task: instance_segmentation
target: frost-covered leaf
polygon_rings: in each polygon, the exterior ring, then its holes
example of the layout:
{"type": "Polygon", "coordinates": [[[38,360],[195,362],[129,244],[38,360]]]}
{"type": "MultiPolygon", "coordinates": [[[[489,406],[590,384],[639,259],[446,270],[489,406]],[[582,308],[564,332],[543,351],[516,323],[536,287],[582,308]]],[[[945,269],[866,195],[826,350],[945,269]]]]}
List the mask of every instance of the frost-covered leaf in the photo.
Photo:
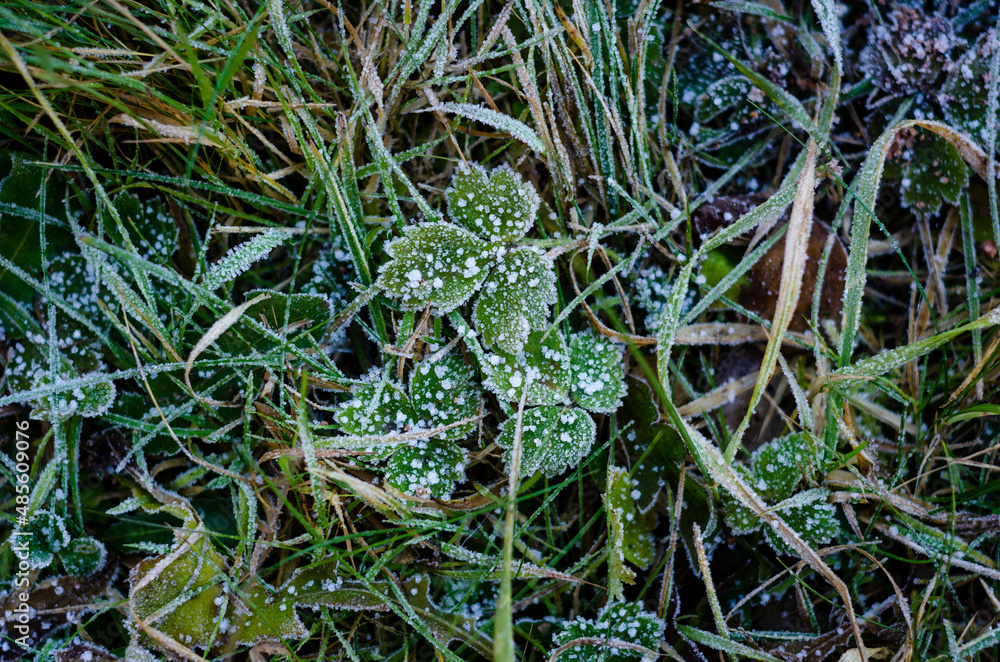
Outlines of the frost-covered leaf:
{"type": "MultiPolygon", "coordinates": [[[[190,531],[178,533],[178,543],[169,555],[145,559],[134,567],[129,577],[135,616],[189,648],[204,649],[212,644],[220,609],[222,589],[219,580],[224,571],[225,561],[213,547],[207,536],[190,531]],[[184,535],[192,535],[197,537],[193,544],[186,546],[181,541],[184,535]],[[140,587],[146,577],[151,578],[140,587]]],[[[132,620],[127,619],[134,636],[147,647],[153,643],[132,620]]]]}
{"type": "MultiPolygon", "coordinates": [[[[563,622],[562,630],[554,638],[554,645],[559,646],[576,639],[592,638],[629,643],[657,652],[666,624],[654,614],[643,610],[641,601],[630,602],[612,602],[599,610],[595,621],[579,617],[575,620],[563,622]]],[[[606,645],[584,645],[570,648],[560,655],[559,662],[627,662],[643,657],[643,652],[606,645]]]]}
{"type": "Polygon", "coordinates": [[[811,472],[817,459],[816,455],[806,436],[801,433],[794,433],[771,441],[758,448],[750,458],[755,478],[751,483],[760,494],[771,501],[781,501],[791,496],[807,472],[811,472]]]}
{"type": "Polygon", "coordinates": [[[466,230],[451,224],[440,222],[404,227],[404,234],[386,245],[385,250],[392,259],[381,267],[377,284],[390,295],[401,300],[404,310],[419,310],[430,304],[438,314],[450,312],[470,298],[488,275],[494,248],[466,230]]]}
{"type": "Polygon", "coordinates": [[[544,329],[548,318],[550,305],[556,301],[555,273],[551,262],[529,248],[525,247],[512,250],[503,257],[483,285],[483,290],[476,303],[474,313],[476,329],[482,334],[485,345],[514,355],[521,351],[531,331],[544,329]]]}
{"type": "Polygon", "coordinates": [[[52,564],[56,554],[60,554],[70,543],[71,539],[62,517],[52,510],[44,510],[34,513],[21,530],[21,536],[30,537],[30,543],[27,560],[32,568],[41,569],[45,568],[52,564]]]}
{"type": "Polygon", "coordinates": [[[868,31],[868,44],[861,54],[861,69],[877,87],[891,93],[912,94],[931,91],[940,75],[950,65],[952,48],[958,43],[951,23],[945,16],[925,13],[921,8],[899,4],[888,14],[887,20],[879,23],[873,22],[868,31]]]}
{"type": "Polygon", "coordinates": [[[528,387],[527,404],[532,405],[546,405],[562,403],[569,391],[571,380],[571,367],[569,351],[560,333],[554,332],[542,342],[540,332],[535,332],[530,336],[521,353],[515,355],[500,352],[486,355],[482,366],[487,378],[484,384],[501,398],[516,402],[520,400],[524,387],[528,387]]]}
{"type": "MultiPolygon", "coordinates": [[[[482,397],[478,385],[473,381],[474,375],[470,367],[466,365],[459,353],[452,351],[433,363],[428,357],[415,366],[411,373],[410,391],[415,414],[428,421],[435,427],[440,427],[475,416],[479,411],[482,397]]],[[[443,431],[435,436],[440,439],[460,440],[466,438],[477,427],[474,421],[443,431]]]]}
{"type": "Polygon", "coordinates": [[[948,141],[928,131],[920,131],[911,150],[904,151],[904,156],[912,150],[912,158],[903,166],[901,186],[903,206],[925,214],[936,214],[944,201],[957,205],[962,192],[969,183],[968,170],[963,158],[955,147],[948,141]]]}
{"type": "MultiPolygon", "coordinates": [[[[36,582],[29,588],[19,587],[28,591],[27,604],[33,617],[27,618],[27,631],[17,626],[22,625],[19,618],[11,618],[9,611],[0,621],[0,659],[9,662],[25,659],[36,661],[45,659],[38,650],[44,646],[43,642],[55,632],[70,627],[74,631],[87,621],[86,613],[96,611],[104,606],[110,593],[115,595],[114,601],[120,600],[120,596],[112,585],[117,573],[117,566],[109,563],[103,570],[91,577],[58,576],[36,582]]],[[[11,594],[0,591],[0,604],[9,610],[14,606],[15,600],[9,600],[11,594]]],[[[59,645],[54,639],[49,639],[49,647],[55,647],[59,645]]],[[[73,662],[81,662],[85,657],[67,659],[73,662]]],[[[101,658],[95,657],[92,662],[104,662],[101,658]]],[[[6,582],[10,586],[15,582],[6,582]]]]}
{"type": "Polygon", "coordinates": [[[248,646],[263,641],[279,641],[287,639],[300,639],[308,635],[309,631],[302,623],[296,612],[296,607],[314,608],[321,606],[350,611],[381,611],[388,608],[382,595],[375,593],[359,581],[345,579],[339,575],[335,564],[328,562],[298,570],[279,589],[266,586],[256,578],[240,590],[238,596],[230,596],[225,617],[220,624],[220,636],[228,637],[228,646],[248,646]]]}
{"type": "MultiPolygon", "coordinates": [[[[656,522],[656,514],[653,510],[643,514],[636,508],[636,499],[641,497],[636,480],[629,477],[629,473],[626,469],[618,467],[608,467],[608,485],[605,497],[605,506],[609,519],[618,521],[622,531],[621,548],[624,559],[642,569],[647,569],[653,560],[655,549],[651,532],[656,522]]],[[[617,541],[612,542],[618,546],[617,541]]]]}
{"type": "Polygon", "coordinates": [[[974,45],[960,57],[949,73],[942,88],[943,109],[949,122],[970,135],[975,141],[985,145],[988,122],[987,114],[990,70],[992,61],[1000,42],[997,37],[996,29],[991,29],[981,36],[974,45]]]}
{"type": "MultiPolygon", "coordinates": [[[[596,437],[596,427],[590,415],[577,408],[567,408],[559,406],[541,406],[524,412],[522,422],[522,434],[521,477],[526,478],[540,470],[547,476],[551,477],[561,473],[568,468],[576,467],[589,451],[596,437]]],[[[504,421],[496,444],[508,450],[504,454],[504,463],[509,471],[517,424],[516,416],[512,416],[504,421]]]]}
{"type": "Polygon", "coordinates": [[[510,242],[523,236],[533,227],[540,200],[533,186],[525,181],[507,163],[497,167],[488,175],[482,165],[474,164],[468,167],[461,164],[453,177],[451,185],[445,192],[449,215],[453,222],[490,241],[497,242],[510,242]]]}
{"type": "MultiPolygon", "coordinates": [[[[720,490],[723,511],[726,522],[735,535],[745,535],[758,530],[761,525],[761,520],[753,511],[731,496],[728,491],[720,490]]],[[[753,476],[747,467],[741,464],[733,464],[734,471],[748,484],[754,485],[753,476]]]]}
{"type": "MultiPolygon", "coordinates": [[[[138,255],[151,262],[167,265],[178,248],[179,231],[173,218],[163,200],[159,197],[143,202],[134,193],[122,192],[115,196],[113,203],[129,234],[130,239],[138,255]]],[[[112,240],[119,245],[125,245],[111,217],[108,213],[105,222],[112,240]]]]}
{"type": "Polygon", "coordinates": [[[320,251],[311,265],[311,277],[303,286],[301,292],[308,294],[321,294],[327,296],[334,310],[341,310],[354,297],[350,286],[355,274],[352,256],[341,233],[333,233],[328,244],[320,251]]]}
{"type": "Polygon", "coordinates": [[[652,391],[646,381],[630,376],[627,380],[627,394],[616,415],[620,426],[630,424],[624,435],[624,446],[631,468],[631,473],[635,489],[640,493],[634,497],[637,508],[643,513],[648,512],[656,502],[658,496],[665,482],[667,467],[681,462],[687,454],[683,442],[673,428],[660,424],[661,414],[653,399],[652,391]]]}
{"type": "Polygon", "coordinates": [[[572,373],[571,391],[573,399],[578,405],[593,412],[606,413],[613,413],[620,407],[627,390],[624,380],[623,359],[623,346],[611,342],[589,331],[572,335],[570,342],[572,373]]]}
{"type": "Polygon", "coordinates": [[[385,467],[385,481],[399,491],[421,498],[450,499],[457,484],[465,480],[466,457],[464,452],[452,442],[438,439],[420,441],[395,449],[385,467]]]}
{"type": "Polygon", "coordinates": [[[60,554],[63,566],[68,574],[80,577],[90,576],[102,568],[106,560],[107,552],[104,544],[92,536],[73,539],[60,554]]]}
{"type": "Polygon", "coordinates": [[[288,233],[280,230],[268,230],[232,248],[220,260],[210,267],[203,280],[202,285],[209,290],[214,290],[227,283],[231,282],[247,270],[256,262],[265,257],[274,249],[282,244],[288,238],[288,233]]]}
{"type": "MultiPolygon", "coordinates": [[[[807,501],[788,507],[779,509],[778,514],[790,528],[794,530],[809,546],[815,549],[828,543],[840,532],[836,507],[826,501],[829,491],[824,488],[819,488],[803,494],[803,499],[792,499],[792,501],[807,501]]],[[[797,556],[799,554],[769,527],[765,527],[765,534],[768,541],[778,553],[797,556]]]]}
{"type": "Polygon", "coordinates": [[[635,571],[627,565],[626,560],[644,570],[652,562],[655,550],[651,531],[656,521],[656,514],[652,511],[642,515],[635,506],[635,499],[641,496],[625,468],[608,466],[607,489],[603,497],[608,526],[608,589],[611,599],[623,599],[623,584],[633,584],[635,580],[635,571]]]}
{"type": "MultiPolygon", "coordinates": [[[[377,372],[374,380],[354,388],[354,399],[342,404],[337,411],[336,418],[345,433],[352,435],[370,435],[375,436],[397,434],[411,429],[418,424],[419,418],[414,410],[409,396],[401,384],[390,380],[379,380],[377,372]]],[[[385,455],[378,455],[370,459],[378,459],[385,455]]],[[[384,453],[392,449],[383,448],[384,453]]]]}
{"type": "MultiPolygon", "coordinates": [[[[4,149],[0,154],[0,255],[40,282],[43,265],[41,250],[39,220],[44,215],[49,217],[46,227],[46,257],[49,261],[73,245],[72,235],[55,223],[57,219],[64,219],[67,213],[64,179],[58,171],[31,164],[37,157],[4,149]]],[[[5,266],[0,266],[0,290],[18,301],[29,303],[37,293],[33,288],[5,266]]]]}

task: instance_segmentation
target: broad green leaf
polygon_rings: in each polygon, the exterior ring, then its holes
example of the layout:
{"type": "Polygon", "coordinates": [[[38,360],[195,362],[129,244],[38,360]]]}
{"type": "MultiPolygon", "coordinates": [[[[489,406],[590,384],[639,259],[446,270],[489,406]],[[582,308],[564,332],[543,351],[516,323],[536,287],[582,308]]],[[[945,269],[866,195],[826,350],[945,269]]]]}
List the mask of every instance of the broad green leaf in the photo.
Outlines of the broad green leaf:
{"type": "Polygon", "coordinates": [[[52,510],[42,510],[33,514],[21,530],[23,535],[30,538],[30,543],[28,551],[28,562],[32,568],[43,569],[51,565],[56,554],[60,554],[70,545],[71,540],[63,518],[52,510]]]}
{"type": "MultiPolygon", "coordinates": [[[[47,339],[39,334],[32,333],[13,342],[11,362],[7,365],[9,382],[14,393],[41,388],[80,377],[86,378],[90,373],[101,373],[105,367],[95,343],[86,341],[78,332],[58,340],[58,366],[56,376],[49,367],[47,339]]],[[[115,400],[116,388],[111,380],[96,375],[92,380],[74,388],[44,396],[31,400],[32,417],[54,421],[73,415],[92,417],[104,413],[115,400]]]]}
{"type": "MultiPolygon", "coordinates": [[[[623,468],[611,466],[608,470],[608,486],[604,497],[605,507],[611,528],[611,554],[621,551],[621,559],[626,560],[641,569],[647,569],[652,562],[655,552],[654,541],[651,532],[656,523],[656,514],[653,510],[642,515],[636,507],[635,499],[639,496],[635,479],[629,477],[629,472],[623,468]]],[[[609,562],[619,562],[609,558],[609,562]]]]}
{"type": "Polygon", "coordinates": [[[500,398],[514,402],[520,401],[523,390],[527,385],[527,401],[529,405],[552,405],[564,402],[569,391],[571,382],[571,364],[569,351],[560,333],[553,333],[540,343],[541,332],[536,332],[531,335],[522,352],[516,355],[503,353],[487,354],[481,367],[486,375],[485,385],[500,398]]]}
{"type": "Polygon", "coordinates": [[[545,329],[550,305],[556,301],[555,273],[551,262],[528,247],[512,249],[501,259],[483,285],[483,291],[476,302],[474,313],[476,329],[482,334],[484,345],[512,354],[520,353],[532,330],[545,329]]]}
{"type": "MultiPolygon", "coordinates": [[[[179,231],[173,218],[160,196],[143,203],[134,193],[124,192],[115,196],[113,203],[130,233],[130,238],[139,255],[148,261],[169,266],[172,257],[178,248],[179,231]]],[[[105,222],[112,240],[121,245],[126,245],[110,216],[105,222]]]]}
{"type": "MultiPolygon", "coordinates": [[[[777,508],[783,521],[797,533],[801,539],[814,549],[824,546],[839,533],[840,529],[835,506],[826,502],[829,491],[823,487],[810,491],[790,500],[799,502],[794,505],[777,508]]],[[[800,556],[795,550],[769,527],[765,527],[765,534],[769,543],[781,554],[800,556]]]]}
{"type": "Polygon", "coordinates": [[[482,165],[472,164],[468,168],[462,163],[453,177],[451,185],[445,192],[448,206],[448,213],[453,222],[492,242],[510,242],[524,236],[534,225],[540,200],[533,186],[525,181],[507,164],[496,167],[488,176],[482,165]]]}
{"type": "Polygon", "coordinates": [[[74,576],[83,577],[92,575],[103,567],[106,559],[107,553],[104,543],[92,537],[80,537],[72,540],[60,554],[61,561],[67,573],[74,576]]]}
{"type": "MultiPolygon", "coordinates": [[[[758,530],[761,526],[761,521],[751,509],[744,505],[726,491],[721,491],[721,500],[723,511],[726,522],[735,535],[745,535],[758,530]]],[[[734,464],[733,468],[738,476],[749,485],[754,485],[754,478],[749,468],[741,464],[734,464]]]]}
{"type": "MultiPolygon", "coordinates": [[[[470,367],[466,365],[458,351],[452,351],[437,361],[426,358],[415,366],[411,373],[410,391],[415,414],[427,421],[430,426],[441,427],[478,415],[482,401],[481,391],[474,380],[474,375],[470,367]]],[[[464,439],[476,429],[476,422],[470,422],[435,435],[438,439],[459,440],[464,439]]]]}
{"type": "Polygon", "coordinates": [[[570,342],[571,367],[572,373],[571,391],[573,400],[580,406],[593,412],[604,413],[613,413],[618,410],[628,390],[624,381],[623,358],[623,347],[600,337],[589,330],[572,336],[570,342]]]}
{"type": "Polygon", "coordinates": [[[374,436],[398,433],[418,425],[419,419],[403,386],[391,380],[380,381],[376,372],[375,380],[361,385],[354,389],[355,398],[341,405],[338,409],[336,417],[343,430],[350,435],[369,435],[374,436]]]}
{"type": "Polygon", "coordinates": [[[422,498],[450,499],[457,484],[465,480],[465,469],[467,462],[464,451],[452,442],[438,439],[420,441],[395,449],[387,463],[385,471],[385,481],[399,491],[422,498]]]}
{"type": "MultiPolygon", "coordinates": [[[[561,473],[568,468],[576,467],[589,451],[596,437],[596,427],[590,415],[577,408],[567,408],[559,406],[541,406],[524,412],[522,422],[522,437],[521,478],[526,478],[540,470],[547,476],[551,477],[561,473]]],[[[514,445],[517,419],[513,415],[502,424],[501,434],[497,437],[497,444],[508,451],[504,453],[504,461],[509,470],[511,459],[510,451],[514,445]]]]}
{"type": "Polygon", "coordinates": [[[816,453],[812,448],[804,434],[796,433],[769,442],[758,448],[751,457],[751,463],[756,480],[755,485],[761,495],[772,501],[780,501],[790,497],[803,479],[805,473],[810,473],[816,458],[816,453]]]}
{"type": "Polygon", "coordinates": [[[652,392],[647,382],[629,375],[626,379],[628,388],[627,394],[616,416],[620,427],[630,424],[624,435],[624,447],[631,467],[630,471],[635,488],[640,494],[634,498],[640,513],[648,512],[656,502],[658,496],[665,483],[667,467],[682,462],[687,452],[680,438],[672,428],[660,423],[661,414],[653,399],[652,392]]]}
{"type": "Polygon", "coordinates": [[[240,319],[221,336],[218,342],[223,351],[233,354],[244,353],[250,351],[265,352],[277,346],[278,342],[262,332],[257,330],[249,323],[250,319],[268,329],[272,329],[281,337],[283,328],[289,337],[308,331],[315,331],[317,338],[331,319],[331,305],[327,297],[319,294],[288,294],[273,292],[269,290],[250,290],[244,294],[244,299],[249,301],[265,293],[271,295],[247,307],[240,319]]]}
{"type": "Polygon", "coordinates": [[[919,131],[912,147],[903,154],[912,153],[912,158],[903,166],[901,186],[903,206],[924,214],[936,214],[944,201],[958,205],[960,195],[969,182],[968,169],[961,155],[955,147],[943,138],[926,131],[919,131]]]}
{"type": "MultiPolygon", "coordinates": [[[[657,653],[666,624],[654,614],[644,611],[641,601],[628,602],[611,602],[599,610],[595,621],[579,617],[573,621],[563,621],[562,631],[554,637],[554,644],[558,646],[579,638],[594,638],[609,641],[620,641],[639,646],[657,653]]],[[[559,662],[628,662],[645,656],[640,651],[606,645],[584,645],[571,647],[560,655],[559,662]]]]}
{"type": "Polygon", "coordinates": [[[393,297],[400,299],[404,310],[418,310],[430,305],[439,314],[447,313],[467,301],[488,276],[494,248],[464,229],[447,223],[437,222],[404,227],[404,235],[386,244],[385,251],[392,259],[381,267],[377,284],[393,297]]]}
{"type": "MultiPolygon", "coordinates": [[[[43,267],[40,238],[40,221],[45,219],[47,245],[46,258],[50,260],[71,246],[73,240],[63,228],[66,209],[64,201],[65,187],[58,172],[34,166],[28,162],[33,158],[26,154],[4,150],[0,154],[0,255],[40,282],[43,267]]],[[[22,280],[4,266],[0,266],[0,291],[21,302],[29,303],[36,293],[32,286],[22,280]]]]}
{"type": "Polygon", "coordinates": [[[994,31],[981,35],[974,46],[965,52],[949,72],[942,88],[943,108],[949,122],[970,135],[975,141],[986,145],[986,132],[989,121],[987,117],[990,66],[999,43],[994,31]]]}
{"type": "MultiPolygon", "coordinates": [[[[169,554],[143,560],[133,568],[129,576],[131,601],[134,605],[133,616],[190,648],[197,649],[207,648],[212,644],[220,611],[222,589],[219,580],[224,571],[225,561],[212,545],[208,537],[201,533],[187,530],[178,534],[178,542],[169,554]],[[190,542],[184,540],[184,536],[192,536],[190,542]]],[[[126,621],[140,642],[149,645],[152,641],[131,618],[126,621]]]]}

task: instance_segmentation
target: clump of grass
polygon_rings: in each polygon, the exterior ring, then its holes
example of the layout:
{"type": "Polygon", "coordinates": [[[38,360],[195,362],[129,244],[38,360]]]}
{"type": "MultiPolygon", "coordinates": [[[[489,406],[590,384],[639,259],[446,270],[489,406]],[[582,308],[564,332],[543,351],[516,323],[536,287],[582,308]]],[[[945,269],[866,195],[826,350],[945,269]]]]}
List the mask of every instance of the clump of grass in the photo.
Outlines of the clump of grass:
{"type": "Polygon", "coordinates": [[[717,2],[710,4],[562,2],[162,3],[6,3],[0,10],[0,316],[5,454],[0,462],[3,580],[0,660],[375,660],[762,659],[996,660],[998,625],[997,388],[997,126],[1000,53],[992,3],[717,2]]]}

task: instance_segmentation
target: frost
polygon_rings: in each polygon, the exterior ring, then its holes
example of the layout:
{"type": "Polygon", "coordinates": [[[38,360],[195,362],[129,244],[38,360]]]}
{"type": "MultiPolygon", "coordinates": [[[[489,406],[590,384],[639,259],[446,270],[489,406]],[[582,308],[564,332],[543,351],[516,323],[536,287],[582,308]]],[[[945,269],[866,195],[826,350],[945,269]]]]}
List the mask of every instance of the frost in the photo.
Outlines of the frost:
{"type": "Polygon", "coordinates": [[[448,223],[438,222],[405,227],[403,235],[387,244],[385,251],[392,259],[382,267],[377,283],[391,295],[402,300],[402,307],[407,310],[421,309],[430,304],[438,314],[450,312],[469,299],[480,286],[488,274],[486,270],[491,260],[489,247],[467,230],[448,223]]]}
{"type": "Polygon", "coordinates": [[[532,405],[548,405],[562,403],[568,395],[571,383],[571,365],[569,351],[561,334],[554,332],[542,342],[540,331],[530,335],[521,353],[517,354],[496,353],[487,355],[482,367],[486,377],[484,384],[501,399],[516,402],[520,401],[523,391],[527,387],[527,404],[532,405]]]}
{"type": "MultiPolygon", "coordinates": [[[[598,612],[595,620],[581,618],[563,621],[561,630],[554,638],[554,643],[557,647],[575,639],[584,638],[593,638],[634,644],[657,652],[666,624],[654,614],[643,610],[641,601],[633,602],[610,602],[598,612]]],[[[560,655],[559,662],[625,662],[643,657],[643,653],[633,650],[604,645],[573,646],[560,655]]]]}
{"type": "Polygon", "coordinates": [[[509,353],[521,352],[531,330],[544,330],[549,313],[549,306],[556,301],[555,276],[551,263],[528,248],[520,248],[510,252],[485,282],[482,293],[477,301],[474,312],[476,328],[482,335],[485,344],[509,353]]]}
{"type": "Polygon", "coordinates": [[[627,391],[624,380],[623,361],[624,348],[604,339],[589,331],[572,335],[570,349],[572,370],[571,387],[573,400],[581,406],[593,412],[604,413],[613,413],[618,410],[627,391]]]}
{"type": "Polygon", "coordinates": [[[385,246],[391,260],[382,266],[377,283],[390,295],[401,300],[404,310],[418,310],[430,305],[436,314],[448,313],[469,300],[478,289],[483,288],[474,310],[475,324],[486,345],[510,353],[520,352],[530,330],[543,329],[551,304],[556,300],[555,275],[552,263],[531,248],[509,245],[524,236],[534,225],[540,200],[533,187],[508,166],[499,166],[489,174],[477,164],[459,169],[445,194],[452,223],[438,222],[417,224],[403,229],[404,234],[385,246]]]}
{"type": "MultiPolygon", "coordinates": [[[[586,413],[576,408],[566,408],[559,406],[542,406],[524,412],[522,420],[522,450],[520,472],[521,478],[527,478],[539,470],[551,478],[569,468],[576,467],[589,451],[596,437],[596,427],[592,418],[586,413]]],[[[516,416],[510,416],[503,424],[496,444],[508,450],[504,454],[504,461],[509,472],[511,458],[510,451],[514,445],[517,422],[516,416]]]]}
{"type": "Polygon", "coordinates": [[[232,281],[247,270],[256,262],[265,257],[275,248],[282,244],[288,236],[287,232],[276,230],[270,230],[257,235],[251,239],[230,249],[227,254],[211,267],[203,279],[202,285],[209,290],[214,290],[232,281]]]}
{"type": "Polygon", "coordinates": [[[492,242],[510,242],[521,238],[533,227],[540,203],[539,195],[530,184],[525,183],[511,167],[505,164],[497,167],[488,175],[481,165],[472,163],[469,167],[461,166],[452,179],[451,185],[445,192],[449,215],[453,222],[492,242]]]}
{"type": "Polygon", "coordinates": [[[425,440],[396,450],[388,460],[385,473],[386,482],[399,491],[422,498],[450,499],[457,484],[465,481],[465,470],[466,462],[465,453],[453,443],[438,439],[425,440]]]}

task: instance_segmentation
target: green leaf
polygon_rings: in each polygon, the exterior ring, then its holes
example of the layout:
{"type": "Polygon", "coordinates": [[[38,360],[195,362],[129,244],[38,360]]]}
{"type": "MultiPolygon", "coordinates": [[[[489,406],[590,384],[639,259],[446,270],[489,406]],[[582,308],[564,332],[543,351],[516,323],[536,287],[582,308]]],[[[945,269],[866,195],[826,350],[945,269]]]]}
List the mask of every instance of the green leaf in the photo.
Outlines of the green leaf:
{"type": "Polygon", "coordinates": [[[391,296],[400,299],[404,310],[419,310],[430,304],[438,314],[447,313],[467,301],[487,277],[493,248],[465,229],[446,223],[422,223],[404,228],[404,235],[386,244],[385,251],[392,259],[381,267],[377,284],[391,296]]]}
{"type": "Polygon", "coordinates": [[[920,130],[912,147],[903,154],[911,151],[915,155],[903,166],[901,187],[903,206],[924,214],[932,215],[937,213],[944,201],[954,204],[958,204],[961,193],[967,187],[969,180],[968,169],[961,155],[955,147],[946,140],[925,130],[920,130]]]}
{"type": "MultiPolygon", "coordinates": [[[[784,522],[796,532],[802,540],[814,549],[823,546],[836,536],[840,530],[835,506],[826,502],[829,490],[821,487],[802,494],[788,500],[795,503],[786,507],[778,506],[776,509],[784,522]]],[[[769,527],[765,527],[765,534],[768,541],[778,553],[795,556],[800,555],[769,527]]]]}
{"type": "MultiPolygon", "coordinates": [[[[441,427],[478,415],[482,402],[481,392],[475,381],[472,369],[467,366],[458,352],[453,351],[436,361],[426,358],[415,366],[411,373],[410,389],[414,412],[435,427],[441,427]]],[[[438,439],[463,440],[476,429],[476,422],[469,422],[435,435],[438,439]]]]}
{"type": "MultiPolygon", "coordinates": [[[[655,651],[659,650],[659,643],[665,628],[665,623],[654,614],[643,610],[641,601],[628,602],[611,602],[598,611],[596,621],[578,617],[575,621],[563,621],[563,630],[554,637],[554,643],[557,647],[578,638],[592,638],[621,641],[655,651]]],[[[571,647],[560,655],[559,662],[625,662],[643,657],[643,652],[610,646],[584,645],[571,647]]]]}
{"type": "MultiPolygon", "coordinates": [[[[221,602],[216,602],[223,592],[219,580],[224,573],[225,561],[203,533],[187,530],[178,532],[178,542],[169,554],[143,560],[131,570],[129,579],[134,607],[133,616],[190,648],[205,649],[213,643],[221,602]],[[187,544],[183,536],[191,536],[195,539],[187,544]]],[[[127,619],[133,634],[145,645],[153,643],[131,619],[127,619]]]]}
{"type": "Polygon", "coordinates": [[[951,124],[972,136],[975,141],[987,145],[986,133],[989,122],[987,116],[990,67],[998,45],[997,37],[992,30],[980,36],[975,45],[964,53],[949,72],[942,88],[942,98],[947,100],[943,105],[945,116],[951,124]]]}
{"type": "Polygon", "coordinates": [[[402,385],[391,380],[378,380],[380,374],[376,372],[372,381],[354,388],[354,399],[341,405],[338,409],[336,417],[343,430],[350,435],[367,436],[378,436],[399,433],[416,425],[419,419],[402,385]]]}
{"type": "Polygon", "coordinates": [[[274,589],[261,583],[255,578],[250,585],[240,591],[239,600],[230,599],[225,620],[231,625],[231,633],[228,638],[228,647],[249,646],[264,640],[301,639],[309,633],[297,616],[295,606],[316,608],[322,606],[348,611],[383,611],[387,609],[384,596],[375,593],[359,581],[346,580],[338,576],[336,566],[330,562],[298,569],[288,581],[279,588],[274,589]]]}
{"type": "MultiPolygon", "coordinates": [[[[727,491],[720,491],[723,512],[726,522],[735,535],[746,535],[758,530],[761,526],[761,520],[751,509],[744,505],[727,491]]],[[[733,469],[747,484],[754,485],[754,480],[749,468],[741,464],[734,464],[733,469]]]]}
{"type": "Polygon", "coordinates": [[[235,354],[253,350],[260,352],[266,352],[279,344],[266,334],[255,329],[247,320],[252,320],[280,334],[282,329],[287,329],[288,336],[294,336],[307,331],[316,331],[318,335],[331,319],[331,306],[327,297],[317,294],[285,294],[262,289],[247,291],[243,298],[248,301],[266,292],[270,296],[253,304],[246,309],[238,322],[228,329],[218,341],[223,351],[235,354]],[[285,328],[286,315],[288,324],[285,328]]]}
{"type": "Polygon", "coordinates": [[[626,560],[644,570],[652,563],[655,552],[654,540],[651,533],[656,523],[656,513],[652,510],[644,514],[640,513],[636,507],[635,500],[641,495],[637,489],[636,481],[629,477],[629,472],[624,468],[609,466],[608,473],[608,487],[603,499],[609,523],[609,573],[628,583],[634,581],[634,572],[624,566],[626,560]]]}
{"type": "MultiPolygon", "coordinates": [[[[580,409],[557,406],[542,406],[524,412],[522,422],[522,437],[521,478],[526,478],[541,470],[546,476],[551,477],[561,473],[568,468],[576,467],[589,451],[596,437],[596,426],[591,417],[580,409]]],[[[497,438],[497,444],[508,451],[504,453],[504,461],[509,470],[511,461],[510,450],[515,442],[516,417],[512,416],[504,421],[500,434],[497,438]]]]}
{"type": "Polygon", "coordinates": [[[79,577],[84,577],[92,575],[104,566],[107,554],[105,546],[102,542],[92,537],[74,538],[60,555],[63,566],[68,574],[79,577]]]}
{"type": "MultiPolygon", "coordinates": [[[[39,334],[28,332],[27,337],[18,339],[12,344],[13,355],[8,367],[8,380],[14,394],[18,392],[41,388],[93,373],[101,373],[105,367],[95,343],[80,339],[80,334],[68,335],[58,340],[58,365],[55,376],[49,366],[47,339],[39,334]]],[[[101,375],[95,375],[93,379],[75,388],[46,395],[30,401],[33,408],[31,417],[53,421],[74,415],[89,417],[98,416],[106,411],[115,399],[116,389],[112,381],[101,375]]]]}
{"type": "Polygon", "coordinates": [[[623,359],[623,346],[611,342],[589,331],[572,335],[570,342],[571,366],[572,374],[571,389],[573,400],[580,406],[593,412],[604,413],[613,413],[620,407],[627,390],[624,380],[623,359]]]}
{"type": "Polygon", "coordinates": [[[51,510],[41,510],[32,515],[23,528],[22,535],[26,538],[30,537],[31,543],[28,550],[28,563],[32,568],[43,569],[52,564],[55,555],[60,553],[69,546],[71,540],[62,517],[51,510]]]}
{"type": "Polygon", "coordinates": [[[394,450],[386,465],[385,476],[386,482],[399,491],[422,498],[450,499],[457,484],[465,481],[466,456],[464,452],[452,442],[436,439],[422,440],[394,450]]]}
{"type": "MultiPolygon", "coordinates": [[[[42,267],[39,220],[46,219],[47,258],[51,259],[72,245],[72,240],[68,233],[60,228],[66,209],[63,201],[65,189],[58,173],[29,163],[30,155],[4,150],[0,155],[0,255],[29,275],[41,281],[42,267]]],[[[30,302],[36,293],[33,288],[5,267],[0,265],[0,290],[21,302],[30,302]]]]}
{"type": "Polygon", "coordinates": [[[524,247],[512,250],[503,257],[484,284],[482,293],[477,300],[474,311],[476,329],[482,334],[484,345],[512,354],[520,353],[532,330],[543,330],[546,326],[550,305],[556,301],[555,273],[551,262],[530,248],[524,247]]]}
{"type": "Polygon", "coordinates": [[[488,175],[480,164],[472,164],[468,167],[461,163],[452,180],[451,185],[445,192],[449,215],[453,222],[492,242],[509,242],[523,237],[534,225],[540,200],[533,186],[525,182],[507,163],[497,167],[488,175]]]}
{"type": "Polygon", "coordinates": [[[771,441],[758,448],[751,457],[751,463],[756,480],[755,484],[760,494],[773,501],[780,501],[791,496],[804,477],[804,471],[810,471],[817,454],[810,445],[805,435],[800,433],[795,433],[771,441]]]}
{"type": "Polygon", "coordinates": [[[482,367],[486,375],[485,385],[500,398],[515,402],[520,401],[523,390],[527,384],[527,401],[529,405],[551,405],[565,402],[571,383],[571,364],[569,351],[560,333],[552,333],[542,342],[540,332],[534,332],[529,338],[521,353],[515,355],[501,352],[486,355],[482,367]]]}
{"type": "Polygon", "coordinates": [[[669,426],[660,424],[661,414],[653,399],[652,391],[646,382],[631,376],[627,376],[627,394],[616,416],[620,426],[631,423],[624,435],[624,446],[631,468],[633,483],[641,496],[635,498],[639,511],[644,513],[649,511],[655,503],[665,481],[667,467],[682,462],[687,452],[678,434],[669,426]]]}

